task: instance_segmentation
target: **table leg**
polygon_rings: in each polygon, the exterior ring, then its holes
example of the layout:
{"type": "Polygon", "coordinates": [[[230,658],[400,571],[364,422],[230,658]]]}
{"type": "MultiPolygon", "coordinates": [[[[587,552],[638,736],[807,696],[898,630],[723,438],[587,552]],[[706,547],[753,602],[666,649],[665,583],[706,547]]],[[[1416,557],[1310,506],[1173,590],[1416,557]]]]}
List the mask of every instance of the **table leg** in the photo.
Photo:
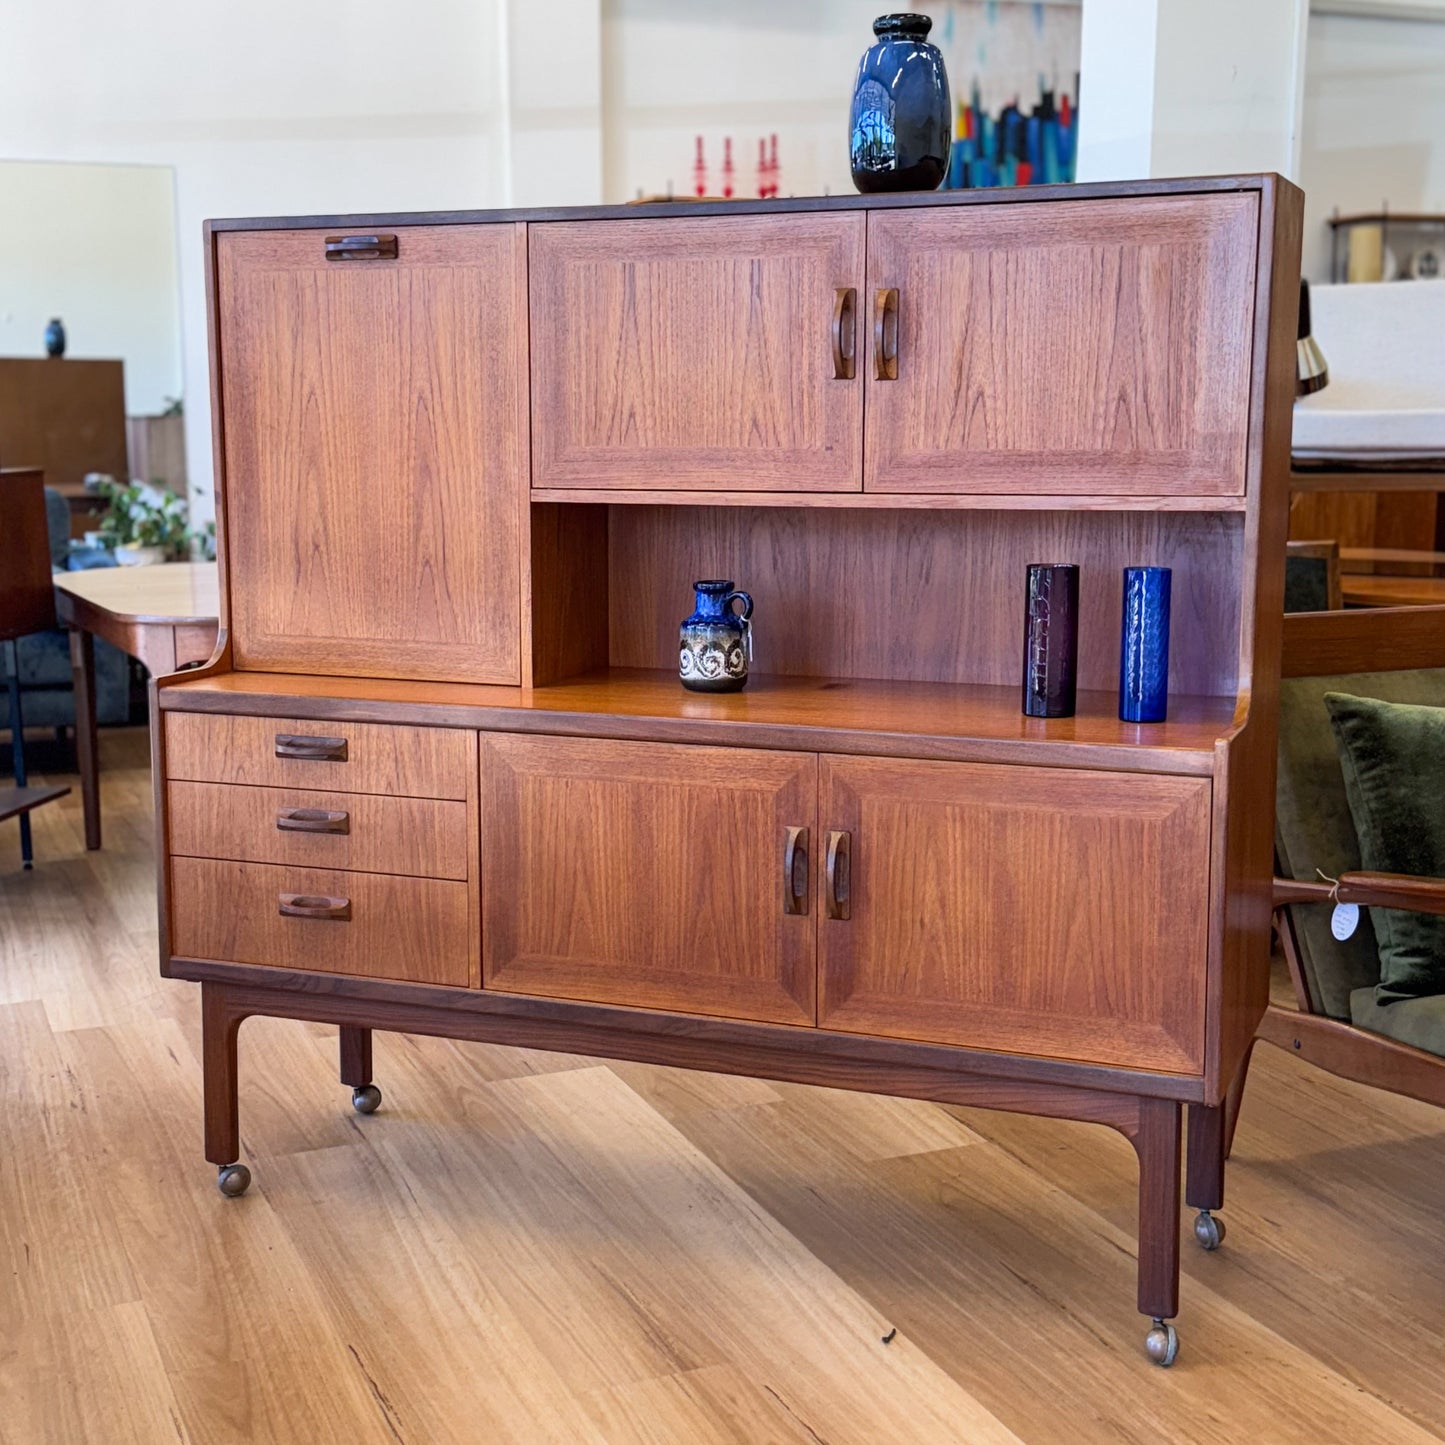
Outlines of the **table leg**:
{"type": "Polygon", "coordinates": [[[72,626],[69,637],[76,719],[76,744],[80,775],[86,848],[94,851],[101,847],[101,824],[95,700],[94,638],[90,631],[72,626]]]}

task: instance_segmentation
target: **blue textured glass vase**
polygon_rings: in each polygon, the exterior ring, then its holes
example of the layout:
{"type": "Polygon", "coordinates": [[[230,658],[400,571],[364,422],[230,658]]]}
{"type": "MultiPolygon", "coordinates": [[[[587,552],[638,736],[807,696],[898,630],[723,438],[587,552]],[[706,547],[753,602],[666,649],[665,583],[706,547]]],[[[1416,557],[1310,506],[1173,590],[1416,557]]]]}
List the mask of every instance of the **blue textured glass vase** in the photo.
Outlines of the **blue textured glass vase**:
{"type": "Polygon", "coordinates": [[[732,580],[705,580],[695,582],[695,610],[680,626],[680,680],[686,689],[701,692],[731,692],[741,690],[747,684],[751,654],[750,620],[754,605],[748,593],[735,590],[732,580]],[[741,612],[734,611],[734,603],[741,603],[741,612]]]}
{"type": "Polygon", "coordinates": [[[1171,569],[1162,567],[1132,567],[1124,570],[1119,699],[1119,718],[1131,722],[1162,722],[1167,716],[1171,590],[1171,569]]]}
{"type": "Polygon", "coordinates": [[[949,86],[942,53],[926,39],[933,23],[929,16],[917,14],[892,14],[879,17],[872,26],[877,40],[862,56],[855,83],[850,114],[850,161],[855,187],[862,193],[937,189],[948,169],[951,144],[951,110],[949,86]]]}

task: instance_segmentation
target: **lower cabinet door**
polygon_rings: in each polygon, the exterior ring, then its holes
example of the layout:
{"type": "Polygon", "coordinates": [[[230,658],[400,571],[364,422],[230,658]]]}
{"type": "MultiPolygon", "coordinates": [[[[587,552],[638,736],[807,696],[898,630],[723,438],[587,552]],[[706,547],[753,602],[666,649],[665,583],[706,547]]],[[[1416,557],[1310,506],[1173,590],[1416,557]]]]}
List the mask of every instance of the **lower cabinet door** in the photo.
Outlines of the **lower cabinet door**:
{"type": "Polygon", "coordinates": [[[481,738],[483,984],[488,988],[649,1008],[807,1025],[815,1022],[816,916],[811,902],[808,845],[816,834],[817,760],[813,754],[484,733],[481,738]]]}
{"type": "Polygon", "coordinates": [[[820,760],[819,917],[820,1027],[1160,1071],[1195,1073],[1203,1067],[1209,864],[1210,786],[1205,779],[827,756],[820,760]]]}

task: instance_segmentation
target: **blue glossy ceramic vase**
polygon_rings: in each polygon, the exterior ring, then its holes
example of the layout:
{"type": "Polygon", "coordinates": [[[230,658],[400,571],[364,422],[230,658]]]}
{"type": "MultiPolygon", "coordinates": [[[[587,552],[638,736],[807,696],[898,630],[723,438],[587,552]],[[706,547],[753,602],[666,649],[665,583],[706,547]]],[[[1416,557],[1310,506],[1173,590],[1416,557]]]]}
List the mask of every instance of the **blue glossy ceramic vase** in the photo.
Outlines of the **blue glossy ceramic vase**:
{"type": "Polygon", "coordinates": [[[754,605],[748,593],[735,590],[732,580],[705,580],[695,582],[695,610],[680,626],[680,680],[686,689],[701,692],[732,692],[741,690],[747,684],[751,652],[750,620],[754,605]],[[734,603],[741,603],[741,612],[734,610],[734,603]]]}
{"type": "Polygon", "coordinates": [[[50,320],[45,329],[44,336],[44,343],[47,356],[54,359],[62,358],[66,349],[67,342],[66,335],[61,319],[57,317],[50,320]]]}
{"type": "Polygon", "coordinates": [[[937,189],[947,172],[952,138],[950,93],[943,56],[926,38],[933,24],[930,17],[918,14],[893,14],[880,17],[872,25],[878,41],[863,54],[856,78],[850,114],[850,156],[853,184],[863,193],[937,189]]]}
{"type": "Polygon", "coordinates": [[[1132,567],[1124,570],[1119,697],[1119,717],[1124,721],[1144,723],[1165,721],[1167,710],[1172,569],[1161,567],[1132,567]]]}

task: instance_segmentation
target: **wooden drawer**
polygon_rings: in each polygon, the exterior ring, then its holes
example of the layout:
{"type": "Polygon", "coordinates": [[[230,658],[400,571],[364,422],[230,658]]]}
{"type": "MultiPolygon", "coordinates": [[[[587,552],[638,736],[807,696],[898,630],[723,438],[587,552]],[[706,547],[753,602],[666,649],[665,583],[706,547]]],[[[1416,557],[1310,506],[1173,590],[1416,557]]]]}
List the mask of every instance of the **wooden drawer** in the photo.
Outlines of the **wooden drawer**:
{"type": "Polygon", "coordinates": [[[176,855],[463,880],[468,876],[466,803],[455,801],[254,787],[176,780],[168,785],[169,849],[176,855]]]}
{"type": "Polygon", "coordinates": [[[476,734],[459,730],[195,713],[166,713],[166,776],[170,779],[463,800],[473,791],[476,768],[476,734]]]}
{"type": "Polygon", "coordinates": [[[416,982],[467,987],[470,975],[467,886],[461,882],[177,857],[171,859],[171,947],[178,957],[226,961],[315,972],[343,973],[416,982]],[[299,895],[309,903],[330,902],[346,917],[330,918],[283,916],[279,905],[285,895],[299,895]]]}

